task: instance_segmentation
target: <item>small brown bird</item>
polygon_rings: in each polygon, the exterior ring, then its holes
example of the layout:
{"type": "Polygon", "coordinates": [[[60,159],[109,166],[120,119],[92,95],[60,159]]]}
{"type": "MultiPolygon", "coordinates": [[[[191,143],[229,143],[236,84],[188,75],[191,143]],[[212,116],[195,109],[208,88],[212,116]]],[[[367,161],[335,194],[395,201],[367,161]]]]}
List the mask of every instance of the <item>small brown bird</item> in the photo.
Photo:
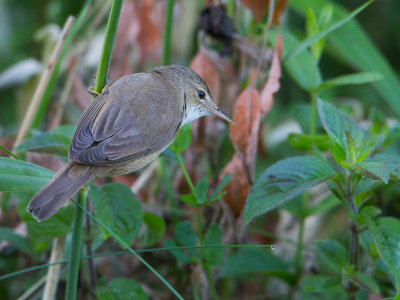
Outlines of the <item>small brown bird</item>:
{"type": "Polygon", "coordinates": [[[212,99],[208,88],[202,78],[192,70],[181,66],[173,65],[154,69],[146,73],[139,73],[125,76],[119,79],[106,88],[89,106],[84,112],[77,125],[69,151],[69,161],[32,199],[27,208],[39,222],[48,218],[57,212],[69,198],[73,196],[79,189],[89,181],[97,177],[112,175],[120,175],[133,172],[145,166],[158,157],[160,153],[172,143],[181,126],[203,116],[213,115],[232,123],[234,122],[221,112],[212,99]]]}

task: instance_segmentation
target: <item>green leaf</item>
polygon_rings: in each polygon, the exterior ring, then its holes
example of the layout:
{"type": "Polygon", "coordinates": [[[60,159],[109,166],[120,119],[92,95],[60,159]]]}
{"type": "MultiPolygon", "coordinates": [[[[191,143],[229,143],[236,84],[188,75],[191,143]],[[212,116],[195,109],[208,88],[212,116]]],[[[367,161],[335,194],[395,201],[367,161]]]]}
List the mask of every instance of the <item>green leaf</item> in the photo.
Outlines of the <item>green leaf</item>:
{"type": "Polygon", "coordinates": [[[13,230],[9,228],[0,227],[0,241],[7,241],[13,246],[19,250],[24,252],[33,257],[34,253],[34,252],[31,246],[27,240],[25,238],[18,234],[13,230]]]}
{"type": "Polygon", "coordinates": [[[301,299],[320,300],[328,300],[347,299],[348,295],[346,291],[343,287],[341,283],[338,279],[324,275],[308,275],[302,279],[300,285],[301,295],[301,299]]]}
{"type": "MultiPolygon", "coordinates": [[[[121,184],[116,183],[112,183],[98,187],[91,185],[88,195],[91,200],[92,200],[96,214],[100,221],[102,222],[121,238],[125,242],[129,245],[132,244],[139,231],[142,220],[142,213],[139,201],[137,200],[135,196],[129,188],[121,184]]],[[[101,228],[103,239],[107,239],[110,235],[108,231],[102,228],[101,228]]]]}
{"type": "Polygon", "coordinates": [[[347,85],[355,85],[371,83],[379,80],[384,79],[383,78],[382,74],[375,72],[361,72],[357,73],[346,75],[339,76],[335,78],[326,80],[320,85],[319,89],[320,91],[340,86],[347,85]]]}
{"type": "Polygon", "coordinates": [[[314,186],[326,180],[335,175],[335,172],[327,161],[318,157],[305,156],[301,157],[291,157],[280,161],[268,168],[255,183],[246,201],[244,216],[244,223],[248,224],[254,217],[269,211],[309,189],[314,186]]]}
{"type": "Polygon", "coordinates": [[[218,186],[211,195],[209,200],[209,204],[210,203],[214,202],[220,199],[224,194],[224,192],[220,193],[222,190],[228,183],[232,176],[232,174],[229,174],[225,175],[218,186]]]}
{"type": "Polygon", "coordinates": [[[103,300],[129,300],[133,299],[138,300],[148,300],[149,298],[147,294],[143,290],[139,284],[134,281],[130,279],[124,278],[116,278],[110,281],[106,287],[102,286],[96,287],[96,292],[98,299],[103,300]]]}
{"type": "Polygon", "coordinates": [[[388,183],[390,174],[387,165],[383,162],[368,160],[369,161],[364,161],[358,164],[346,161],[342,161],[341,164],[342,167],[353,171],[360,174],[361,175],[369,178],[375,180],[383,181],[386,185],[388,183]]]}
{"type": "Polygon", "coordinates": [[[288,275],[289,269],[288,265],[277,256],[273,254],[269,250],[253,248],[248,248],[244,249],[241,249],[236,253],[230,255],[224,264],[219,274],[220,278],[232,277],[245,276],[252,278],[251,274],[258,273],[264,273],[279,276],[284,274],[288,275]]]}
{"type": "MultiPolygon", "coordinates": [[[[185,264],[190,263],[193,261],[191,257],[186,254],[181,250],[168,250],[176,259],[177,261],[182,263],[185,264]]],[[[172,239],[165,239],[163,243],[164,243],[164,246],[168,248],[179,247],[178,243],[177,243],[172,239]]]]}
{"type": "Polygon", "coordinates": [[[152,213],[147,212],[143,212],[143,220],[146,227],[145,231],[139,236],[139,240],[141,244],[144,248],[153,246],[155,244],[164,236],[166,228],[166,225],[164,219],[152,213]]]}
{"type": "Polygon", "coordinates": [[[318,33],[313,35],[314,36],[309,37],[301,42],[296,49],[291,52],[286,56],[284,56],[285,61],[286,59],[288,60],[294,57],[316,42],[317,41],[326,36],[333,31],[344,25],[346,23],[352,19],[363,10],[370,4],[374,1],[370,0],[359,7],[349,14],[344,18],[332,25],[318,33]]]}
{"type": "Polygon", "coordinates": [[[174,152],[179,153],[183,152],[190,144],[191,142],[191,123],[185,125],[180,128],[176,138],[174,142],[170,145],[170,147],[174,152]]]}
{"type": "Polygon", "coordinates": [[[16,152],[28,152],[26,151],[32,152],[43,153],[56,155],[68,157],[68,151],[70,146],[71,140],[62,135],[58,135],[50,133],[42,133],[29,138],[24,141],[13,150],[16,152]]]}
{"type": "Polygon", "coordinates": [[[197,204],[195,196],[192,194],[186,194],[184,195],[179,195],[179,198],[185,203],[191,206],[197,206],[197,204]]]}
{"type": "Polygon", "coordinates": [[[384,135],[382,134],[375,134],[369,136],[361,142],[361,143],[357,150],[358,150],[357,161],[355,162],[359,163],[361,162],[373,153],[382,143],[384,139],[384,135]]]}
{"type": "Polygon", "coordinates": [[[198,181],[195,187],[195,189],[197,197],[197,204],[201,205],[205,202],[207,198],[208,188],[209,183],[207,177],[203,177],[200,181],[198,181]]]}
{"type": "Polygon", "coordinates": [[[315,215],[325,213],[335,208],[341,204],[341,202],[338,198],[331,194],[318,203],[308,208],[306,215],[307,216],[315,215]]]}
{"type": "Polygon", "coordinates": [[[303,150],[312,150],[313,145],[317,146],[317,148],[321,151],[325,151],[329,149],[330,147],[330,141],[328,136],[326,135],[315,135],[303,134],[291,133],[288,138],[291,146],[296,149],[303,150]]]}
{"type": "MultiPolygon", "coordinates": [[[[382,74],[385,79],[373,83],[373,87],[377,90],[389,106],[393,112],[400,116],[400,103],[398,100],[400,93],[400,83],[397,74],[383,55],[379,51],[377,47],[372,42],[369,36],[355,20],[350,20],[349,22],[329,35],[327,47],[332,54],[337,57],[339,61],[344,62],[358,70],[363,71],[373,71],[382,74]]],[[[307,7],[311,7],[318,15],[327,3],[326,0],[291,0],[289,3],[290,8],[305,16],[307,7]]],[[[336,22],[348,16],[348,12],[335,2],[330,2],[334,8],[332,21],[336,22]]]]}
{"type": "Polygon", "coordinates": [[[12,159],[10,158],[0,157],[0,191],[37,191],[43,186],[54,176],[54,172],[34,164],[29,163],[24,161],[12,159]]]}
{"type": "Polygon", "coordinates": [[[58,213],[47,219],[41,222],[39,222],[29,213],[26,210],[29,202],[35,193],[29,192],[19,192],[13,194],[19,199],[17,207],[18,213],[21,219],[27,224],[28,234],[31,241],[36,242],[41,239],[45,239],[63,236],[70,232],[75,209],[74,205],[68,205],[63,207],[58,213]]]}
{"type": "Polygon", "coordinates": [[[376,162],[384,162],[388,168],[390,173],[391,174],[395,176],[400,177],[400,156],[392,154],[377,154],[372,158],[369,159],[376,162]]]}
{"type": "Polygon", "coordinates": [[[357,158],[357,147],[356,147],[354,139],[351,137],[350,133],[346,130],[345,129],[346,146],[347,144],[346,151],[346,156],[347,160],[353,163],[355,163],[357,158]]]}
{"type": "MultiPolygon", "coordinates": [[[[196,246],[197,244],[197,237],[195,233],[192,229],[190,222],[185,221],[177,224],[174,231],[174,236],[179,245],[184,246],[196,246]]],[[[195,249],[191,249],[186,251],[192,256],[198,256],[198,251],[195,249]]]]}
{"type": "Polygon", "coordinates": [[[356,147],[358,147],[364,139],[366,134],[350,116],[346,114],[341,110],[326,102],[318,99],[317,105],[321,120],[323,125],[325,129],[328,134],[332,144],[332,150],[335,160],[339,165],[341,161],[346,159],[346,152],[347,146],[345,134],[345,130],[347,130],[354,141],[356,147]]]}
{"type": "MultiPolygon", "coordinates": [[[[307,37],[310,37],[314,35],[319,32],[319,25],[315,13],[312,9],[308,8],[307,7],[306,16],[306,27],[307,37]]],[[[318,61],[322,53],[323,48],[324,44],[324,38],[323,38],[319,40],[310,45],[312,54],[315,61],[318,61]]]]}
{"type": "Polygon", "coordinates": [[[355,273],[356,281],[358,281],[366,288],[372,291],[377,294],[381,293],[380,292],[380,289],[378,284],[376,282],[372,277],[367,275],[360,272],[357,272],[355,273]]]}
{"type": "MultiPolygon", "coordinates": [[[[322,79],[320,72],[317,66],[316,62],[313,58],[311,53],[306,49],[297,56],[284,61],[283,65],[290,76],[300,87],[307,91],[311,91],[315,90],[321,85],[322,79]]],[[[282,35],[284,47],[283,51],[283,55],[285,55],[298,47],[300,43],[296,37],[291,33],[287,30],[280,28],[279,31],[282,35]]],[[[271,30],[270,37],[270,41],[273,45],[276,41],[276,32],[271,30]]]]}
{"type": "Polygon", "coordinates": [[[70,140],[72,140],[73,135],[76,127],[73,125],[62,125],[50,131],[50,133],[57,135],[60,135],[65,137],[69,139],[70,140]]]}
{"type": "Polygon", "coordinates": [[[341,285],[340,281],[336,278],[324,275],[308,275],[301,280],[300,287],[303,291],[311,293],[316,292],[323,292],[331,288],[336,286],[341,285]]]}
{"type": "Polygon", "coordinates": [[[347,268],[349,265],[349,260],[347,252],[344,246],[338,242],[334,240],[324,240],[322,241],[317,241],[316,243],[318,254],[321,260],[321,262],[333,271],[341,275],[343,268],[347,268]]]}
{"type": "Polygon", "coordinates": [[[374,221],[371,219],[368,220],[368,224],[371,231],[373,235],[377,248],[381,258],[393,276],[397,291],[400,289],[400,224],[400,220],[390,217],[384,217],[374,221]]]}
{"type": "MultiPolygon", "coordinates": [[[[204,260],[207,264],[215,266],[219,265],[222,261],[224,253],[224,248],[205,248],[204,251],[204,260]]],[[[209,245],[220,245],[222,242],[222,231],[218,225],[219,224],[213,223],[209,228],[209,229],[203,243],[204,246],[209,245]]]]}

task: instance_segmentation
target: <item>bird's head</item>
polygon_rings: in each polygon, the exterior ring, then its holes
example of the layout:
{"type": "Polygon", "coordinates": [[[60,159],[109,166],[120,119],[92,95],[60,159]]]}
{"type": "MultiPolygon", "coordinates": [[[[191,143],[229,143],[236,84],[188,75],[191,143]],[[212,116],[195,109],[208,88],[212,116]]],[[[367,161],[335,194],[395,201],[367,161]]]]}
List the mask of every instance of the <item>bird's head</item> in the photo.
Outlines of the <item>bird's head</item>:
{"type": "Polygon", "coordinates": [[[216,116],[234,125],[234,122],[219,109],[212,99],[209,89],[204,81],[197,73],[190,69],[185,67],[174,65],[154,69],[163,73],[164,77],[168,77],[168,80],[178,89],[183,92],[184,118],[182,124],[183,125],[193,121],[198,118],[204,116],[216,116]]]}

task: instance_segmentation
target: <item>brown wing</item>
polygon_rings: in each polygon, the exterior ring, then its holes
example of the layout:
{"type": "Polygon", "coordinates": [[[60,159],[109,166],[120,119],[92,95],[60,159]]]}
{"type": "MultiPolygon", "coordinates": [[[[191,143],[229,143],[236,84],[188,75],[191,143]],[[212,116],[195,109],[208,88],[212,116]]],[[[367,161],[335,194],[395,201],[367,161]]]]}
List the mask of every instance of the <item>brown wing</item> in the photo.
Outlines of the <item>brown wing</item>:
{"type": "Polygon", "coordinates": [[[159,151],[168,145],[173,140],[182,121],[183,107],[175,97],[176,93],[171,93],[171,88],[149,73],[140,73],[123,77],[115,82],[87,108],[78,123],[74,134],[69,152],[69,158],[79,163],[110,166],[126,163],[151,153],[159,151]]]}

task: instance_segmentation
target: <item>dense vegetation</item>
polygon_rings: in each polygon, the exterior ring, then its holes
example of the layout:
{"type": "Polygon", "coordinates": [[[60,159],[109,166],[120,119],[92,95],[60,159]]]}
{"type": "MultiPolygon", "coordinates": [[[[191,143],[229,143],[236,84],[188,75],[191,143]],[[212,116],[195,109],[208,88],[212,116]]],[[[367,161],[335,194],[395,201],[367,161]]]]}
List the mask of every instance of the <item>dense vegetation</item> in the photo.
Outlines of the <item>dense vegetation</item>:
{"type": "Polygon", "coordinates": [[[400,3],[395,1],[374,2],[309,0],[228,1],[88,0],[84,1],[5,1],[0,3],[0,35],[4,41],[0,46],[0,162],[0,299],[176,299],[400,299],[400,147],[400,103],[398,14],[400,3]],[[75,124],[93,97],[85,91],[92,82],[99,93],[106,83],[128,74],[171,63],[189,66],[204,78],[215,101],[237,124],[229,126],[216,118],[203,118],[183,127],[175,141],[156,162],[133,174],[95,180],[56,215],[39,224],[26,210],[27,203],[66,161],[75,124]]]}

